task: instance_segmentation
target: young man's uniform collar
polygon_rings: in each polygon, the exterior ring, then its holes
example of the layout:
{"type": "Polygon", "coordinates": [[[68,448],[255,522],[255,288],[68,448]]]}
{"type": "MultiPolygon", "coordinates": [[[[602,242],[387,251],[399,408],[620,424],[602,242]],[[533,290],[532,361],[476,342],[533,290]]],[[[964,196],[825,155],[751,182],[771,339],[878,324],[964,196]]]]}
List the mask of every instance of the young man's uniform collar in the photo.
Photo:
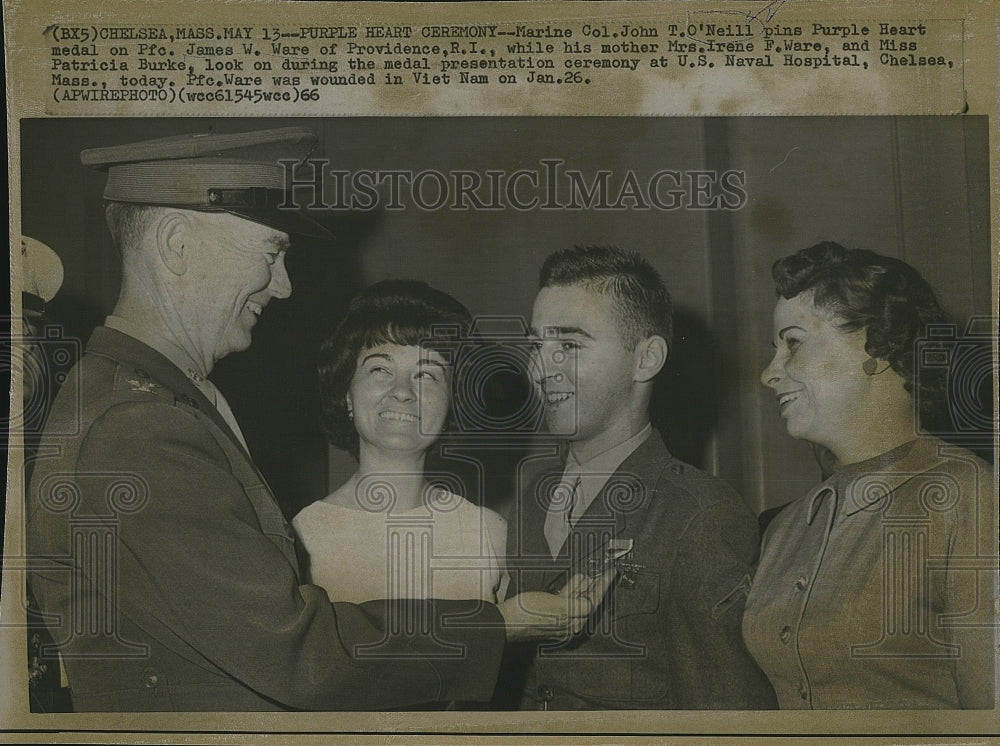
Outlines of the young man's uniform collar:
{"type": "Polygon", "coordinates": [[[551,502],[547,512],[544,530],[553,558],[558,558],[562,546],[572,527],[587,510],[622,463],[649,438],[652,432],[652,425],[648,422],[645,427],[624,441],[581,463],[575,459],[571,450],[568,456],[561,483],[566,491],[567,499],[551,502]]]}

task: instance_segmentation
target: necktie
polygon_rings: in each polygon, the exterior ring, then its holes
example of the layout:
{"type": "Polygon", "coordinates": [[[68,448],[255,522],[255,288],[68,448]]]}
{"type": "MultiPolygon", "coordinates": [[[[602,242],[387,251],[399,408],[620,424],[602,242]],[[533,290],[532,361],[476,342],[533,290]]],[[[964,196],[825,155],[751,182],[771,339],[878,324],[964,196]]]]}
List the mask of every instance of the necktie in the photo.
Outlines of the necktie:
{"type": "Polygon", "coordinates": [[[572,527],[571,521],[580,482],[580,475],[567,475],[554,487],[546,518],[544,528],[544,534],[553,559],[557,558],[563,545],[568,537],[572,527]]]}

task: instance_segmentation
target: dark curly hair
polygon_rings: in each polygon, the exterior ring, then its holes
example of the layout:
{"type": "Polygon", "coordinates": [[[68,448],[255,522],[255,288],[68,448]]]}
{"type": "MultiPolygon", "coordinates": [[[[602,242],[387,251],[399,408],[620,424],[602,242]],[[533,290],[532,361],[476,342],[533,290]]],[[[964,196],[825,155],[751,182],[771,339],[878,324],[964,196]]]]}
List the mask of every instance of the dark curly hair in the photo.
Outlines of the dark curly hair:
{"type": "Polygon", "coordinates": [[[453,297],[418,280],[385,280],[369,286],[352,300],[343,319],[321,344],[318,360],[322,425],[331,443],[358,456],[359,438],[353,424],[348,418],[346,398],[359,356],[363,351],[382,344],[420,345],[428,349],[444,351],[453,349],[457,342],[467,337],[471,323],[471,315],[467,308],[453,297]]]}
{"type": "Polygon", "coordinates": [[[886,360],[894,371],[902,377],[906,390],[915,396],[921,420],[927,427],[941,419],[947,383],[943,371],[922,369],[919,378],[920,391],[914,391],[916,378],[914,350],[917,340],[926,337],[929,325],[947,323],[951,320],[940,306],[932,289],[915,268],[900,260],[863,249],[847,249],[835,242],[823,242],[778,260],[771,269],[778,297],[790,299],[804,292],[811,292],[814,305],[834,313],[843,332],[866,330],[866,352],[873,358],[886,360]]]}

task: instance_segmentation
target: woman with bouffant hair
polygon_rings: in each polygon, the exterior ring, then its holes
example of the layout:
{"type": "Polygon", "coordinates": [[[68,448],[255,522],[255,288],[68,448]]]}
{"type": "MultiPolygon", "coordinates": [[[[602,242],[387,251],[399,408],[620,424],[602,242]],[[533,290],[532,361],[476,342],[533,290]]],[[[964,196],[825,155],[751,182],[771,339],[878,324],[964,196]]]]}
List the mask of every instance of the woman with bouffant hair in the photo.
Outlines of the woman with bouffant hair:
{"type": "Polygon", "coordinates": [[[992,467],[969,452],[922,435],[943,412],[943,381],[917,365],[917,341],[927,337],[930,325],[948,322],[929,285],[913,267],[897,259],[825,242],[779,260],[772,269],[778,297],[774,313],[774,356],[760,378],[772,390],[789,434],[829,449],[837,463],[829,479],[779,512],[766,532],[743,623],[745,643],[772,682],[782,708],[988,708],[994,705],[993,685],[996,528],[992,467]]]}
{"type": "Polygon", "coordinates": [[[358,603],[381,598],[481,599],[495,603],[503,600],[507,580],[501,559],[506,545],[506,522],[494,512],[474,505],[460,496],[460,486],[441,479],[428,479],[424,470],[426,453],[446,428],[453,404],[453,362],[472,322],[469,311],[454,298],[417,280],[388,280],[371,285],[352,301],[343,320],[320,346],[319,371],[323,425],[332,444],[351,452],[359,461],[358,469],[344,485],[299,513],[292,523],[300,537],[311,581],[325,588],[332,600],[358,603]]]}

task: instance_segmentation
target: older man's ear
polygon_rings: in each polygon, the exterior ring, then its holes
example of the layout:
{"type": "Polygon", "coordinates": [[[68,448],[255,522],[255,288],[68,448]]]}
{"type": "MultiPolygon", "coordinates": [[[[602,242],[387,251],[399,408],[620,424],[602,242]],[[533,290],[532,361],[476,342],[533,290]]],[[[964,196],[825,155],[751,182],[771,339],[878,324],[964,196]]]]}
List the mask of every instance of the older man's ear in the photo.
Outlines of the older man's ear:
{"type": "Polygon", "coordinates": [[[156,223],[156,244],[161,262],[174,274],[179,276],[184,275],[187,270],[187,260],[185,252],[191,238],[191,217],[179,211],[171,210],[165,212],[156,223]]]}

